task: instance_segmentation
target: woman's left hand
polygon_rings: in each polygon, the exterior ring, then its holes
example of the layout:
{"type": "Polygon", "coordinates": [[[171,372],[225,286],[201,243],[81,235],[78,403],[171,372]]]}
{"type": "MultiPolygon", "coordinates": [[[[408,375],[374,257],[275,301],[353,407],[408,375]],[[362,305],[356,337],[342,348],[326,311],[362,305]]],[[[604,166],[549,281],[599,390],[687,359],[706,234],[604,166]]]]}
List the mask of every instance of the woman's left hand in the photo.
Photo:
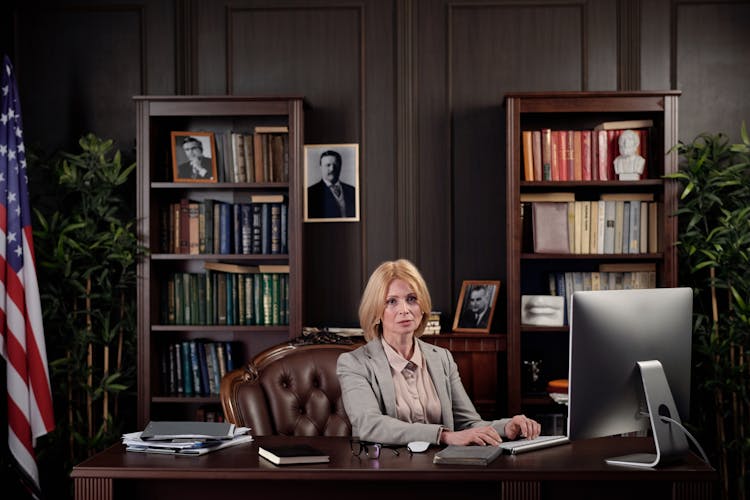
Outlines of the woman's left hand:
{"type": "Polygon", "coordinates": [[[533,439],[539,436],[541,432],[541,426],[538,422],[523,415],[515,415],[505,426],[505,434],[507,438],[511,440],[515,439],[519,436],[531,439],[533,439]]]}

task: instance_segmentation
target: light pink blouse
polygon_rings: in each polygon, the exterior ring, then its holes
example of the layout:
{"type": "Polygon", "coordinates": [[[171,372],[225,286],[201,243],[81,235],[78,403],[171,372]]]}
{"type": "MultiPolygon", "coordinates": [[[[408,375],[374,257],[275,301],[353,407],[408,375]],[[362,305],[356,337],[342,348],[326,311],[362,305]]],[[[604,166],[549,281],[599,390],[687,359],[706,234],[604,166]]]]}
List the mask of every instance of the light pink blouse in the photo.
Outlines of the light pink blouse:
{"type": "Polygon", "coordinates": [[[441,407],[436,390],[418,345],[415,342],[415,348],[411,360],[406,360],[381,337],[386,356],[389,362],[393,379],[396,399],[397,419],[411,423],[421,423],[438,424],[442,423],[441,407]]]}

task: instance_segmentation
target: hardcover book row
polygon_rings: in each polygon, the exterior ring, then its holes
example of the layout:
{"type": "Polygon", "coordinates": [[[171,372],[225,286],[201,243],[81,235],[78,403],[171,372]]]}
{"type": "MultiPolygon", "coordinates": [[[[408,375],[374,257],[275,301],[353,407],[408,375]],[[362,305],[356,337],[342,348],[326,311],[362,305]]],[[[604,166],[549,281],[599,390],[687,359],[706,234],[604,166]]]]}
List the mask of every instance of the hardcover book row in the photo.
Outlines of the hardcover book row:
{"type": "Polygon", "coordinates": [[[568,324],[567,319],[572,293],[578,291],[638,289],[657,288],[656,265],[653,263],[623,263],[621,264],[600,264],[599,271],[585,272],[554,272],[549,274],[549,290],[551,295],[564,297],[564,310],[565,324],[568,324]]]}
{"type": "Polygon", "coordinates": [[[659,231],[660,203],[653,200],[653,196],[646,194],[634,199],[616,195],[603,194],[600,200],[589,201],[547,202],[524,202],[523,211],[531,213],[533,228],[533,249],[535,253],[588,254],[642,254],[659,252],[659,231]]]}
{"type": "Polygon", "coordinates": [[[162,289],[162,320],[164,324],[177,325],[251,325],[268,326],[287,325],[289,321],[289,273],[248,273],[216,272],[208,269],[205,273],[193,273],[181,272],[171,273],[167,279],[167,286],[162,289]]]}
{"type": "Polygon", "coordinates": [[[634,127],[604,129],[606,123],[594,130],[553,130],[546,128],[539,130],[526,130],[522,132],[523,160],[523,177],[525,181],[604,181],[617,179],[614,168],[614,160],[619,154],[618,139],[624,130],[630,128],[638,134],[640,139],[636,153],[647,159],[641,179],[648,178],[648,154],[649,128],[652,124],[651,119],[631,122],[621,122],[634,127]]]}
{"type": "Polygon", "coordinates": [[[164,395],[191,396],[207,396],[219,393],[221,378],[228,372],[234,369],[233,351],[232,342],[216,342],[202,339],[171,343],[161,354],[162,390],[164,395]]]}
{"type": "Polygon", "coordinates": [[[253,195],[250,203],[228,203],[213,199],[193,200],[186,198],[162,208],[161,214],[162,218],[161,247],[163,252],[178,254],[284,254],[288,252],[288,207],[283,195],[253,195]]]}
{"type": "Polygon", "coordinates": [[[259,126],[254,128],[254,132],[244,131],[215,132],[218,153],[218,161],[219,181],[241,183],[288,182],[289,176],[288,126],[259,126]]]}

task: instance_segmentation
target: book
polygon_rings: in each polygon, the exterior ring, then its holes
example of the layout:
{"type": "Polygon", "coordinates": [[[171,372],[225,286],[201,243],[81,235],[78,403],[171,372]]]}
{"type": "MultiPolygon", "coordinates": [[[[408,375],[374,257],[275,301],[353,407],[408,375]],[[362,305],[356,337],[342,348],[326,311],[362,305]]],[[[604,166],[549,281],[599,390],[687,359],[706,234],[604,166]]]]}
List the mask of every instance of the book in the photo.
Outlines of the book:
{"type": "Polygon", "coordinates": [[[284,195],[278,194],[280,195],[268,194],[264,195],[260,194],[252,194],[251,199],[252,203],[284,203],[284,195]]]}
{"type": "Polygon", "coordinates": [[[649,119],[636,119],[632,120],[628,120],[603,122],[595,126],[594,130],[619,130],[643,128],[653,127],[653,120],[649,119]]]}
{"type": "Polygon", "coordinates": [[[254,133],[288,133],[289,131],[288,126],[284,125],[272,126],[274,125],[267,125],[263,126],[259,125],[254,127],[254,133]]]}
{"type": "Polygon", "coordinates": [[[330,461],[329,455],[311,446],[302,444],[296,445],[264,446],[259,446],[258,451],[260,456],[274,464],[279,465],[301,464],[312,463],[325,463],[330,461]]]}
{"type": "Polygon", "coordinates": [[[203,440],[219,440],[232,439],[235,435],[235,425],[227,422],[206,422],[184,421],[150,421],[140,435],[140,439],[145,440],[171,440],[180,439],[203,440]]]}
{"type": "Polygon", "coordinates": [[[541,142],[541,131],[536,130],[532,132],[532,143],[534,178],[535,181],[542,181],[543,179],[542,154],[541,151],[542,147],[541,142]]]}
{"type": "Polygon", "coordinates": [[[631,201],[635,200],[642,201],[654,201],[654,193],[602,193],[600,196],[600,200],[616,200],[631,201]]]}
{"type": "Polygon", "coordinates": [[[552,152],[551,139],[551,129],[547,128],[541,130],[542,144],[542,180],[547,181],[552,180],[551,167],[551,156],[552,152]]]}
{"type": "Polygon", "coordinates": [[[568,244],[568,203],[546,202],[537,202],[532,204],[533,233],[534,253],[570,253],[570,248],[568,244]]]}
{"type": "Polygon", "coordinates": [[[598,180],[605,181],[610,180],[609,174],[608,161],[609,153],[608,149],[607,132],[602,130],[602,131],[594,131],[594,140],[596,144],[597,155],[596,156],[596,164],[591,167],[596,169],[598,174],[598,180]]]}
{"type": "Polygon", "coordinates": [[[522,134],[523,143],[524,173],[524,179],[527,181],[534,181],[533,151],[532,138],[532,131],[523,131],[522,134]]]}
{"type": "Polygon", "coordinates": [[[468,446],[450,445],[433,455],[433,464],[475,465],[486,466],[496,459],[503,452],[502,448],[494,446],[468,446]]]}
{"type": "Polygon", "coordinates": [[[538,193],[520,193],[520,202],[564,202],[575,201],[575,194],[572,192],[542,192],[538,193]]]}
{"type": "Polygon", "coordinates": [[[258,267],[258,271],[261,273],[290,273],[290,266],[287,264],[260,264],[258,267]]]}
{"type": "Polygon", "coordinates": [[[219,262],[204,262],[204,269],[208,270],[231,273],[255,273],[259,272],[259,266],[252,266],[219,262]]]}
{"type": "Polygon", "coordinates": [[[599,264],[599,272],[637,272],[641,271],[646,272],[656,272],[656,263],[629,263],[603,263],[599,264]]]}

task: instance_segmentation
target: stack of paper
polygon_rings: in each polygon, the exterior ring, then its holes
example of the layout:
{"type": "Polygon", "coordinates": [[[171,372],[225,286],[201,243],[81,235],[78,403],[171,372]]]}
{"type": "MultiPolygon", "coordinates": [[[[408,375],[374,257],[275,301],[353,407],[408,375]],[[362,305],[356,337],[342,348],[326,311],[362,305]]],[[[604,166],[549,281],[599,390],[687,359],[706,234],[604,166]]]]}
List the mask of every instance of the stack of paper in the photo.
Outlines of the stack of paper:
{"type": "Polygon", "coordinates": [[[252,441],[252,437],[249,433],[250,429],[246,427],[236,427],[232,424],[205,422],[150,422],[144,431],[124,434],[122,439],[127,451],[147,453],[158,453],[184,455],[202,455],[217,450],[252,441]]]}

